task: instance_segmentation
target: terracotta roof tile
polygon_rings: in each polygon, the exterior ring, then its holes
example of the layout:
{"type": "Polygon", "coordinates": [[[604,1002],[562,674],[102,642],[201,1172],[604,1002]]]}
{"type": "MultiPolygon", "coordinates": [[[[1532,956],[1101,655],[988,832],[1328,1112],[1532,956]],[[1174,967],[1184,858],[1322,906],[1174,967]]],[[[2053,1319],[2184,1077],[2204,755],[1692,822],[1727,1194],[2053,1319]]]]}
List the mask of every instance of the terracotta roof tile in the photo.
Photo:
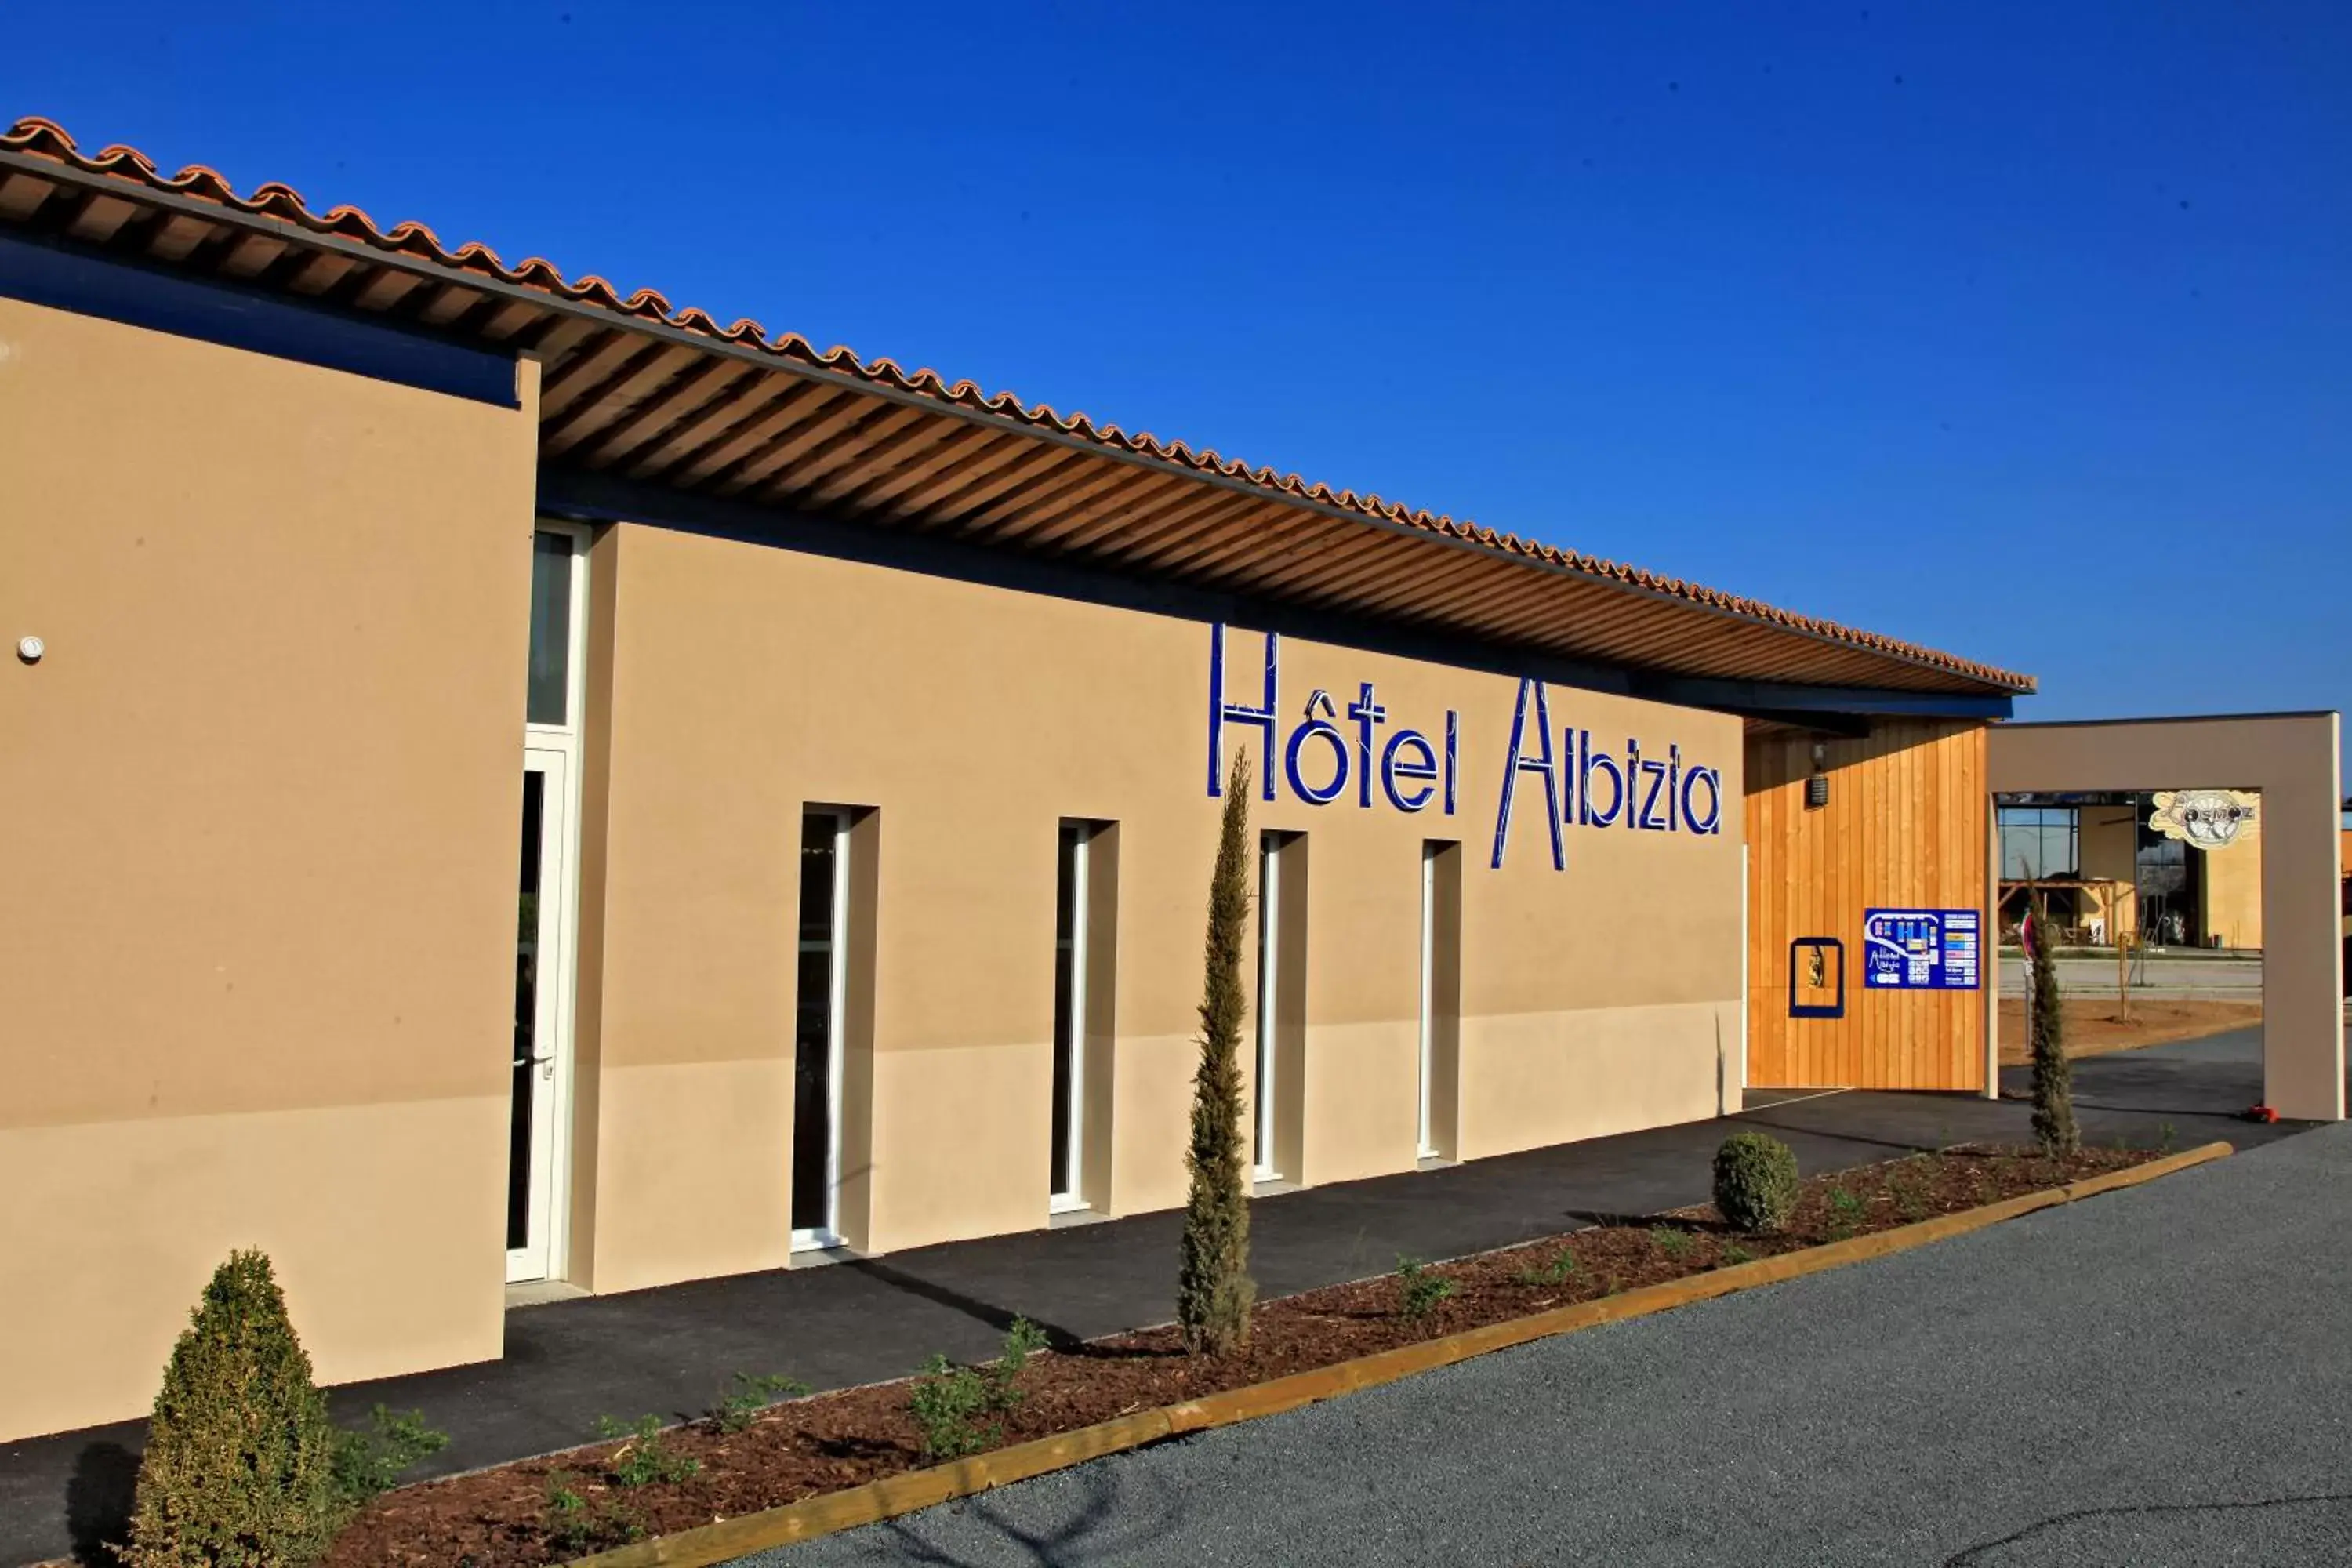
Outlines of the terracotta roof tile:
{"type": "Polygon", "coordinates": [[[422,259],[444,270],[474,274],[766,354],[997,416],[1177,468],[1246,483],[1266,492],[1482,545],[1497,552],[1922,665],[2013,691],[2032,692],[2033,678],[1694,584],[1418,509],[1225,458],[1216,451],[1129,431],[1076,412],[1065,416],[1045,404],[1027,405],[1009,391],[989,394],[969,379],[951,382],[927,367],[909,372],[887,357],[866,361],[845,346],[821,351],[794,332],[773,333],[747,317],[724,326],[699,308],[677,308],[654,289],[625,294],[596,274],[569,279],[552,262],[533,256],[509,268],[488,246],[470,241],[451,249],[422,222],[404,221],[386,227],[348,204],[316,212],[293,188],[272,181],[243,195],[217,171],[195,164],[167,176],[138,150],[117,144],[86,155],[62,126],[28,116],[0,136],[0,148],[69,166],[422,259]]]}

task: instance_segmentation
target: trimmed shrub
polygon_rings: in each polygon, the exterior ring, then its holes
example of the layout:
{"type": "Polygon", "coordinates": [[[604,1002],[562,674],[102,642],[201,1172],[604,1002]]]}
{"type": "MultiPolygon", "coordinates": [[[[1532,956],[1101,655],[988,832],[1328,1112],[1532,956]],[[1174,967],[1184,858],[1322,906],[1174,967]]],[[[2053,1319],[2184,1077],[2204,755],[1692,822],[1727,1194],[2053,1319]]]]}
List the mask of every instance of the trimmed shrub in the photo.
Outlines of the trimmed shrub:
{"type": "Polygon", "coordinates": [[[1740,1231],[1761,1234],[1784,1228],[1797,1202],[1800,1176],[1795,1154],[1785,1143],[1759,1131],[1740,1131],[1726,1139],[1716,1152],[1713,1168],[1714,1203],[1726,1222],[1740,1231]]]}
{"type": "Polygon", "coordinates": [[[2037,905],[2031,916],[2027,931],[2031,1009],[2032,1129],[2044,1152],[2053,1157],[2074,1154],[2080,1148],[2080,1137],[2071,1100],[2071,1063],[2065,1049],[2062,990],[2054,963],[2054,941],[2046,922],[2046,910],[2037,905]]]}
{"type": "Polygon", "coordinates": [[[1224,792],[1219,846],[1210,891],[1199,1046],[1187,1162],[1190,1182],[1181,1246],[1177,1316],[1187,1347],[1193,1352],[1223,1354],[1239,1348],[1247,1339],[1255,1288],[1248,1274],[1249,1220],[1240,1050],[1247,1002],[1241,977],[1243,956],[1249,941],[1247,795],[1252,780],[1246,755],[1234,756],[1224,792]]]}
{"type": "Polygon", "coordinates": [[[322,1556],[346,1509],[335,1484],[337,1438],[266,1255],[238,1250],[215,1271],[167,1364],[137,1483],[130,1544],[121,1556],[131,1568],[301,1568],[322,1556]]]}

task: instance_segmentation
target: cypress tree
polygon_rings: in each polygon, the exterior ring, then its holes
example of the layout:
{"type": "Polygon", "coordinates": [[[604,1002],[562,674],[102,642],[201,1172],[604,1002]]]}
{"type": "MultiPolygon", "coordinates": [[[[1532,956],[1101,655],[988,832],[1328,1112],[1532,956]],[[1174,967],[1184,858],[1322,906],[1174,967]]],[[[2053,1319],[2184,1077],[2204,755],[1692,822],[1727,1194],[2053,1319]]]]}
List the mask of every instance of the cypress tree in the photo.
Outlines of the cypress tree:
{"type": "Polygon", "coordinates": [[[136,1488],[131,1542],[121,1559],[132,1568],[300,1568],[322,1556],[341,1519],[333,1481],[334,1431],[265,1254],[238,1250],[216,1270],[172,1353],[153,1411],[136,1488]]]}
{"type": "Polygon", "coordinates": [[[1224,792],[1220,840],[1210,891],[1199,1047],[1187,1163],[1190,1175],[1178,1286],[1178,1318],[1189,1350],[1219,1354],[1239,1348],[1246,1340],[1255,1286],[1247,1274],[1249,1221],[1240,1053],[1246,1004],[1241,964],[1248,938],[1248,793],[1252,777],[1245,755],[1234,756],[1224,792]]]}
{"type": "Polygon", "coordinates": [[[2065,1052],[2062,1000],[2045,908],[2036,907],[2030,918],[2029,963],[2032,980],[2031,1018],[2032,1129],[2044,1152],[2053,1157],[2079,1152],[2079,1134],[2071,1101],[2071,1065],[2065,1052]]]}

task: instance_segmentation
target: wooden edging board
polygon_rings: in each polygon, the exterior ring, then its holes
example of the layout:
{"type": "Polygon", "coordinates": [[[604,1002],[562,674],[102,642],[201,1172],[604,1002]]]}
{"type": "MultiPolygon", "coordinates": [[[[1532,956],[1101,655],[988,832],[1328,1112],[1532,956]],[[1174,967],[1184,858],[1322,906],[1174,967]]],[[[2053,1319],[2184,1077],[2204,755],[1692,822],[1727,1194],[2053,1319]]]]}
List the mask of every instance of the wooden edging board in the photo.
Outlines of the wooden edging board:
{"type": "Polygon", "coordinates": [[[577,1560],[568,1568],[709,1568],[744,1555],[878,1521],[1176,1436],[1272,1415],[1518,1344],[1642,1316],[1892,1254],[1994,1225],[2022,1215],[2141,1183],[2231,1154],[2231,1144],[2217,1142],[2133,1167],[1885,1231],[1755,1260],[1497,1323],[1184,1402],[612,1550],[577,1560]]]}

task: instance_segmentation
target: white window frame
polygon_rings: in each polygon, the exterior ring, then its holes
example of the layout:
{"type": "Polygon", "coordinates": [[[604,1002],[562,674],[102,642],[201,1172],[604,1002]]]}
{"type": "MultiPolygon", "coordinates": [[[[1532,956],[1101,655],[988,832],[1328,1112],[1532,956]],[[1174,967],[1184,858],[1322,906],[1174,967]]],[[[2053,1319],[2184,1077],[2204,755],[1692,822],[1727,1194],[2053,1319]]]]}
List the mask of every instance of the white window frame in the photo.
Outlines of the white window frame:
{"type": "MultiPolygon", "coordinates": [[[[543,809],[560,810],[559,864],[541,868],[541,946],[555,948],[556,964],[541,963],[539,984],[555,984],[554,1070],[547,1105],[552,1145],[545,1206],[545,1264],[540,1279],[561,1281],[571,1274],[569,1226],[573,1170],[572,1126],[575,1095],[576,955],[579,918],[579,858],[587,642],[591,527],[542,517],[535,520],[531,548],[541,531],[562,535],[572,540],[564,724],[524,723],[524,764],[532,750],[562,753],[562,799],[543,802],[543,809]],[[546,883],[552,877],[558,896],[549,900],[546,883]]],[[[508,1253],[508,1283],[530,1282],[517,1276],[518,1255],[508,1253]]],[[[536,1246],[522,1250],[536,1255],[536,1246]]]]}
{"type": "Polygon", "coordinates": [[[1085,1073],[1087,1036],[1087,932],[1090,912],[1090,858],[1098,826],[1092,822],[1074,822],[1077,833],[1073,848],[1069,1020],[1068,1141],[1069,1163],[1066,1189],[1060,1187],[1066,1173],[1055,1171],[1051,1179],[1057,1188],[1049,1194],[1049,1213],[1067,1213],[1090,1207],[1085,1194],[1085,1073]]]}
{"type": "Polygon", "coordinates": [[[1435,869],[1443,846],[1434,841],[1424,841],[1422,850],[1421,882],[1418,1155],[1422,1159],[1434,1158],[1439,1152],[1433,1142],[1433,1079],[1435,1058],[1435,1017],[1433,1005],[1434,957],[1435,869]]]}
{"type": "Polygon", "coordinates": [[[854,814],[846,809],[814,807],[804,809],[802,816],[831,816],[835,826],[827,994],[827,1089],[824,1222],[820,1227],[793,1227],[790,1246],[794,1252],[837,1248],[845,1245],[840,1228],[844,1089],[851,838],[854,814]]]}
{"type": "Polygon", "coordinates": [[[1279,1035],[1280,864],[1287,841],[1282,837],[1260,837],[1259,939],[1259,966],[1254,1094],[1254,1133],[1259,1157],[1254,1163],[1254,1179],[1262,1182],[1282,1179],[1276,1158],[1276,1080],[1278,1077],[1279,1035]]]}

